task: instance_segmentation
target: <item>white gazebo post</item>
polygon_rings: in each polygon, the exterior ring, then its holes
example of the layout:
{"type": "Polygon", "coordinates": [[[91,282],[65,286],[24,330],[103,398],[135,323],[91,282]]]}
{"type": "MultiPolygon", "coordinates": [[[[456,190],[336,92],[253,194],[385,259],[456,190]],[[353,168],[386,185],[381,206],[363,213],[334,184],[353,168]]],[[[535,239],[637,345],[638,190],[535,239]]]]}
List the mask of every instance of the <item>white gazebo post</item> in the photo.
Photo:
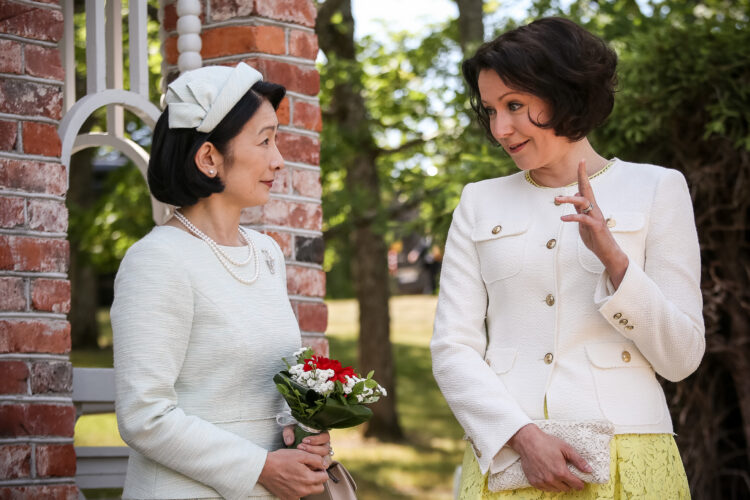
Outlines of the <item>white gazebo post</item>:
{"type": "Polygon", "coordinates": [[[202,41],[200,36],[201,28],[201,22],[199,16],[201,12],[201,2],[198,0],[178,0],[176,9],[178,14],[177,29],[179,36],[177,43],[177,47],[180,54],[178,60],[178,67],[181,73],[190,70],[202,67],[202,58],[200,53],[202,46],[202,41]]]}

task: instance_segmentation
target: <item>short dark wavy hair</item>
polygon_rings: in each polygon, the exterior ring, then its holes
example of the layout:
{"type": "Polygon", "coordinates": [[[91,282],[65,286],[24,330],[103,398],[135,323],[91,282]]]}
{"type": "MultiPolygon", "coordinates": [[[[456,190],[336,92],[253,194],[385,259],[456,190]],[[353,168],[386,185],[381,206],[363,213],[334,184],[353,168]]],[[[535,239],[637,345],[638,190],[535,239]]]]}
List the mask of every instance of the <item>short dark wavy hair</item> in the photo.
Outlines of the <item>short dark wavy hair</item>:
{"type": "Polygon", "coordinates": [[[480,123],[493,143],[498,144],[491,132],[488,114],[482,105],[478,85],[478,77],[481,70],[494,70],[502,79],[508,87],[537,96],[551,106],[551,117],[544,123],[539,123],[529,117],[534,124],[543,128],[552,128],[556,135],[575,141],[582,139],[592,130],[604,122],[612,111],[617,80],[616,73],[617,57],[614,51],[602,40],[570,20],[556,17],[541,18],[529,24],[509,31],[480,46],[475,55],[462,63],[462,71],[469,88],[470,103],[477,115],[480,123]]]}
{"type": "Polygon", "coordinates": [[[259,81],[245,94],[210,133],[199,132],[194,128],[169,128],[168,108],[164,110],[157,122],[153,134],[151,151],[147,173],[147,181],[152,195],[161,202],[180,207],[192,206],[201,198],[223,191],[225,185],[218,176],[212,177],[207,176],[200,171],[195,163],[195,155],[202,144],[206,142],[211,142],[224,157],[231,158],[229,143],[237,135],[260,107],[262,102],[266,99],[276,110],[287,92],[283,86],[269,82],[259,81]]]}

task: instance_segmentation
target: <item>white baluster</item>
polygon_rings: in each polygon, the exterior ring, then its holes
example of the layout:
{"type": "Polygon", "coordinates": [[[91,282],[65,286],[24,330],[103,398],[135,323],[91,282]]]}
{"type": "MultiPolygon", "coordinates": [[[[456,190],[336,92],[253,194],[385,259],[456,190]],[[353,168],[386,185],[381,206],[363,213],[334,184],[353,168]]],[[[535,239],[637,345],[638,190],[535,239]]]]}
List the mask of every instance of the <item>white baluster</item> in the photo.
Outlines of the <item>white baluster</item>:
{"type": "Polygon", "coordinates": [[[147,98],[149,94],[149,80],[147,30],[147,4],[146,0],[130,0],[129,5],[129,18],[130,90],[147,98]]]}
{"type": "Polygon", "coordinates": [[[105,2],[98,0],[86,0],[85,4],[86,10],[86,48],[87,82],[87,94],[92,94],[106,89],[105,25],[105,2]]]}
{"type": "MultiPolygon", "coordinates": [[[[123,89],[123,56],[122,33],[122,0],[107,0],[106,9],[107,13],[106,26],[107,82],[107,89],[123,89]]],[[[121,106],[110,104],[107,108],[107,131],[117,137],[124,137],[124,112],[121,106]]]]}
{"type": "Polygon", "coordinates": [[[177,31],[179,35],[178,42],[178,50],[180,53],[178,60],[178,69],[182,72],[202,67],[202,59],[200,52],[202,45],[202,41],[200,37],[201,28],[201,24],[199,16],[201,12],[201,5],[199,0],[178,0],[177,7],[178,20],[177,23],[177,31]]]}
{"type": "Polygon", "coordinates": [[[75,46],[74,5],[74,0],[64,0],[63,7],[63,23],[64,21],[62,53],[64,72],[64,103],[63,108],[66,113],[76,101],[75,88],[75,46]]]}

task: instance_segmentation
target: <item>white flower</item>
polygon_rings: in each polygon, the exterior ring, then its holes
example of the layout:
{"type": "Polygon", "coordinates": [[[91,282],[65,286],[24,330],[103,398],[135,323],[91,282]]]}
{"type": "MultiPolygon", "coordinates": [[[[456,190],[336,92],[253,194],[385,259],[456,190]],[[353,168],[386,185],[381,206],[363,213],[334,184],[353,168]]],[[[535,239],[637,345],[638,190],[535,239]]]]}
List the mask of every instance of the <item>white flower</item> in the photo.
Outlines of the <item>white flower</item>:
{"type": "Polygon", "coordinates": [[[290,367],[289,372],[293,380],[302,385],[309,388],[322,395],[326,396],[334,390],[335,386],[334,382],[328,380],[335,374],[334,370],[329,369],[325,370],[316,369],[305,371],[305,364],[298,364],[290,367]]]}

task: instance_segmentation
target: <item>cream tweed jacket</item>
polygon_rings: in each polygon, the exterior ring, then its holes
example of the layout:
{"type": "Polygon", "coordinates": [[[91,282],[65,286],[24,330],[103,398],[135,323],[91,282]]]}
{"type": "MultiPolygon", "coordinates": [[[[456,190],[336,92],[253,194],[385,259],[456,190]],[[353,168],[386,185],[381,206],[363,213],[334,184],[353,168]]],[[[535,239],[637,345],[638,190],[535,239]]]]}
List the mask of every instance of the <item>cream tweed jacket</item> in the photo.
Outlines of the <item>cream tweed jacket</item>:
{"type": "MultiPolygon", "coordinates": [[[[253,231],[248,231],[259,252],[260,276],[251,286],[240,283],[231,276],[204,242],[177,228],[164,225],[153,230],[128,250],[115,280],[115,297],[111,312],[114,341],[117,422],[123,439],[132,449],[123,497],[140,499],[225,498],[232,499],[275,498],[257,482],[268,452],[281,447],[281,430],[274,417],[287,408],[271,377],[285,366],[282,360],[300,347],[300,332],[287,295],[284,257],[272,238],[253,231]]],[[[239,262],[248,255],[247,247],[221,247],[239,262]]],[[[254,269],[253,261],[238,272],[249,277],[254,269]]]]}
{"type": "Polygon", "coordinates": [[[607,419],[615,425],[616,433],[671,433],[673,429],[665,397],[654,373],[676,382],[690,375],[701,362],[705,347],[700,280],[700,258],[691,200],[684,177],[675,170],[617,160],[590,183],[615,240],[629,257],[629,266],[620,287],[615,291],[601,261],[583,245],[576,223],[563,223],[559,216],[575,212],[570,204],[555,205],[554,196],[575,194],[578,187],[544,188],[530,184],[521,173],[467,185],[456,208],[446,244],[432,345],[433,373],[449,405],[471,441],[482,472],[486,473],[492,463],[514,459],[512,449],[503,446],[519,429],[533,420],[545,418],[545,399],[550,419],[607,419]]]}

